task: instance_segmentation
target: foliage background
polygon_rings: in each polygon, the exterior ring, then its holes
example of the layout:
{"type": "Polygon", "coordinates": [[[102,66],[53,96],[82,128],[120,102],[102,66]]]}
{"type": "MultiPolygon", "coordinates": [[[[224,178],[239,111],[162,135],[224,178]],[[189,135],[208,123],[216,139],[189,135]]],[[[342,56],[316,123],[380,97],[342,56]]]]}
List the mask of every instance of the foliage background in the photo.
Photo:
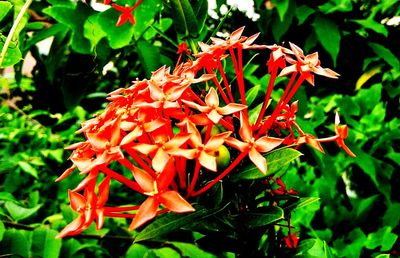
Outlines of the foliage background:
{"type": "MultiPolygon", "coordinates": [[[[106,94],[116,88],[128,86],[136,77],[144,78],[163,64],[173,66],[177,58],[177,44],[183,41],[194,44],[198,41],[206,41],[215,31],[230,32],[245,24],[245,35],[261,32],[258,44],[270,44],[289,41],[303,47],[307,53],[318,51],[324,67],[330,67],[342,75],[338,81],[318,79],[316,87],[303,87],[296,97],[301,103],[298,118],[304,127],[320,136],[327,135],[334,128],[324,126],[334,121],[333,113],[338,110],[349,127],[348,145],[358,157],[352,159],[332,145],[326,146],[326,156],[304,147],[299,150],[305,154],[294,162],[283,177],[284,182],[304,196],[316,197],[292,213],[292,223],[300,233],[300,245],[296,250],[280,250],[276,255],[303,257],[394,257],[400,254],[399,226],[400,214],[399,166],[400,162],[399,96],[400,61],[400,26],[389,22],[400,15],[400,3],[395,0],[336,0],[306,1],[296,0],[254,1],[254,7],[260,18],[254,22],[235,7],[226,15],[220,13],[221,6],[226,5],[226,1],[216,1],[218,20],[207,16],[207,1],[190,0],[193,22],[184,24],[172,7],[176,1],[145,0],[135,13],[137,25],[114,26],[119,13],[111,9],[101,12],[96,11],[85,3],[59,0],[32,1],[29,15],[24,16],[7,53],[0,82],[1,90],[0,124],[0,255],[46,257],[126,256],[131,257],[196,257],[240,257],[224,239],[219,242],[217,237],[202,244],[198,235],[187,237],[187,231],[170,234],[168,238],[131,244],[132,232],[126,232],[126,220],[107,220],[106,228],[99,232],[93,228],[81,236],[62,240],[53,239],[57,232],[74,217],[67,203],[67,189],[73,188],[79,180],[78,176],[56,184],[53,180],[70,165],[66,161],[69,154],[63,148],[81,137],[73,133],[80,127],[80,123],[104,107],[106,94]],[[29,52],[37,62],[30,74],[25,72],[23,60],[29,52]],[[53,38],[49,52],[43,53],[35,44],[47,38],[53,38]],[[9,72],[12,65],[15,72],[9,72]]],[[[0,49],[24,1],[20,0],[0,1],[0,49]]],[[[265,56],[259,55],[255,59],[244,75],[251,86],[265,85],[265,56]]],[[[120,4],[135,2],[128,0],[120,0],[120,4]]],[[[121,192],[115,196],[126,198],[125,193],[121,192]]]]}

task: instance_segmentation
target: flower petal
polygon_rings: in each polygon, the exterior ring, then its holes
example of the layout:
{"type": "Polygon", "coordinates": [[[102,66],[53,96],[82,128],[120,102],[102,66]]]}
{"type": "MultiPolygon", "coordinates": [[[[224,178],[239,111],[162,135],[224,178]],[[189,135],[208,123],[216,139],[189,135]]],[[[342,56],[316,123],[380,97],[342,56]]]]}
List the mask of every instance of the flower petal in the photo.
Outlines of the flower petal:
{"type": "Polygon", "coordinates": [[[198,159],[201,165],[206,168],[212,171],[216,172],[217,170],[217,168],[216,157],[209,154],[204,151],[201,151],[199,156],[198,159]]]}
{"type": "Polygon", "coordinates": [[[267,164],[266,160],[255,148],[251,148],[250,152],[249,153],[249,157],[250,159],[257,167],[263,174],[266,174],[267,170],[267,164]]]}
{"type": "Polygon", "coordinates": [[[151,176],[145,171],[137,167],[134,167],[132,171],[132,173],[136,181],[145,193],[146,192],[152,192],[155,190],[154,187],[154,178],[151,176]]]}
{"type": "Polygon", "coordinates": [[[76,235],[80,233],[88,227],[86,227],[83,226],[84,222],[84,218],[83,216],[79,216],[65,227],[56,237],[58,239],[62,238],[66,236],[76,235]]]}
{"type": "Polygon", "coordinates": [[[208,106],[213,107],[218,107],[219,105],[219,100],[218,95],[215,89],[211,87],[208,93],[205,98],[205,101],[208,106]]]}
{"type": "Polygon", "coordinates": [[[153,169],[157,172],[159,172],[163,171],[167,163],[170,159],[170,155],[161,148],[159,148],[156,153],[152,160],[152,165],[153,169]]]}
{"type": "Polygon", "coordinates": [[[154,218],[156,215],[159,204],[154,197],[148,197],[141,205],[137,213],[129,227],[129,230],[133,230],[139,227],[148,221],[154,218]]]}
{"type": "Polygon", "coordinates": [[[256,140],[255,145],[256,150],[260,152],[267,152],[275,148],[281,144],[284,140],[284,139],[277,138],[273,137],[264,136],[256,140]]]}
{"type": "Polygon", "coordinates": [[[73,191],[69,190],[68,189],[68,194],[70,202],[70,205],[73,210],[79,212],[86,207],[86,202],[87,202],[86,198],[82,195],[73,191]]]}
{"type": "Polygon", "coordinates": [[[163,193],[158,196],[160,203],[164,205],[168,210],[178,213],[188,212],[192,212],[196,210],[177,192],[175,191],[168,191],[163,193]]]}
{"type": "Polygon", "coordinates": [[[242,110],[248,108],[244,105],[235,103],[231,103],[223,107],[217,109],[219,114],[224,115],[226,115],[234,113],[242,110]]]}

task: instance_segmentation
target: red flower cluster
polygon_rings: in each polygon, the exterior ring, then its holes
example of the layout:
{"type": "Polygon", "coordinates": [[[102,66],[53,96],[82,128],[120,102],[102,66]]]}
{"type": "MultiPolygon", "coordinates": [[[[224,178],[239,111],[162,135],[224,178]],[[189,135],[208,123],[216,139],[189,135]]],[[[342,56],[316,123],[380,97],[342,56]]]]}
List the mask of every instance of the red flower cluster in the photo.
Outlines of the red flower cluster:
{"type": "Polygon", "coordinates": [[[98,228],[102,228],[104,217],[120,217],[132,219],[130,229],[136,229],[159,214],[168,211],[179,213],[195,211],[188,200],[205,192],[237,167],[240,162],[247,158],[264,174],[268,172],[267,162],[262,154],[270,151],[281,145],[296,145],[307,143],[314,147],[319,145],[319,141],[335,141],[350,154],[351,153],[343,141],[347,136],[347,127],[336,125],[336,136],[321,140],[304,133],[296,122],[297,103],[287,104],[305,79],[313,84],[313,73],[333,77],[338,75],[332,71],[321,67],[316,53],[307,56],[296,46],[291,43],[291,50],[280,46],[261,46],[252,44],[258,35],[248,37],[242,36],[243,27],[232,33],[227,40],[213,38],[211,45],[199,44],[202,51],[194,56],[194,60],[190,60],[178,64],[173,71],[163,66],[153,73],[150,79],[136,80],[130,88],[116,90],[108,95],[110,102],[103,113],[84,123],[78,132],[85,136],[85,141],[72,145],[66,149],[74,150],[70,158],[73,164],[57,180],[64,179],[77,168],[84,179],[75,189],[69,191],[71,208],[80,215],[60,233],[58,237],[79,234],[95,220],[98,228]],[[263,107],[256,122],[252,124],[249,119],[249,113],[246,103],[246,89],[243,71],[242,51],[249,49],[267,49],[273,50],[267,66],[271,75],[263,107]],[[106,205],[110,193],[111,181],[116,181],[126,186],[128,190],[146,196],[145,201],[132,200],[131,205],[114,207],[106,205]],[[265,116],[276,76],[291,76],[284,94],[270,115],[265,116]],[[232,62],[236,77],[236,85],[230,85],[222,61],[229,58],[232,62]],[[217,159],[221,148],[225,148],[234,154],[226,166],[220,166],[217,159]],[[196,88],[208,87],[205,97],[196,93],[196,88]],[[205,182],[200,179],[206,174],[207,178],[214,176],[214,180],[205,182]],[[131,174],[124,174],[119,167],[124,166],[131,174]],[[235,120],[240,120],[240,129],[235,129],[235,120]]]}

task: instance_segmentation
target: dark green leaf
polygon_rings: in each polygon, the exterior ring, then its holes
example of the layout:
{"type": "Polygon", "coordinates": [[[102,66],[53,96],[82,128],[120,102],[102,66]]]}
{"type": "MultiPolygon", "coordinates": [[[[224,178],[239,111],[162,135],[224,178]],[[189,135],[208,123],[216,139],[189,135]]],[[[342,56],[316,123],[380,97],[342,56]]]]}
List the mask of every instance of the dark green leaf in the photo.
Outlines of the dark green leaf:
{"type": "Polygon", "coordinates": [[[258,84],[259,85],[255,85],[246,92],[246,103],[249,107],[251,105],[256,98],[258,94],[258,93],[260,90],[260,85],[258,84]]]}
{"type": "Polygon", "coordinates": [[[91,45],[91,49],[93,52],[93,49],[99,42],[102,38],[106,36],[106,34],[102,29],[98,21],[100,17],[100,15],[91,15],[84,23],[83,35],[86,38],[90,41],[91,45]]]}
{"type": "Polygon", "coordinates": [[[285,16],[289,8],[289,0],[273,0],[272,2],[274,3],[277,9],[280,19],[281,22],[284,22],[285,20],[285,16]]]}
{"type": "Polygon", "coordinates": [[[283,20],[282,20],[277,16],[276,15],[273,19],[272,26],[272,32],[275,40],[279,42],[280,41],[282,36],[287,32],[290,26],[295,15],[296,6],[296,2],[293,0],[289,0],[288,2],[289,4],[288,11],[286,11],[283,20]]]}
{"type": "Polygon", "coordinates": [[[221,209],[201,209],[196,211],[192,213],[183,214],[179,214],[169,213],[162,217],[157,219],[145,228],[135,237],[135,242],[145,241],[144,240],[156,239],[164,235],[181,228],[182,227],[192,223],[198,223],[202,220],[206,218],[214,215],[221,211],[224,207],[221,209]]]}
{"type": "Polygon", "coordinates": [[[321,16],[317,16],[314,21],[313,26],[315,30],[317,36],[322,45],[327,52],[331,55],[335,67],[336,65],[336,61],[340,48],[340,43],[341,37],[340,32],[336,24],[332,20],[325,18],[321,16]]]}
{"type": "Polygon", "coordinates": [[[180,242],[170,242],[170,244],[171,244],[179,250],[183,256],[188,257],[193,257],[212,258],[216,258],[216,256],[212,254],[206,252],[200,249],[200,248],[193,244],[180,242]]]}
{"type": "Polygon", "coordinates": [[[243,214],[245,223],[251,228],[259,227],[268,225],[277,221],[284,218],[284,211],[280,207],[272,206],[267,206],[269,207],[264,207],[263,211],[259,213],[249,213],[243,214]]]}
{"type": "Polygon", "coordinates": [[[4,240],[0,241],[0,254],[13,254],[13,257],[29,257],[29,243],[27,237],[21,232],[24,232],[19,230],[13,229],[8,229],[10,230],[6,230],[3,236],[3,239],[4,240]]]}
{"type": "Polygon", "coordinates": [[[41,205],[36,206],[32,208],[28,208],[22,207],[18,205],[13,202],[6,202],[5,205],[5,207],[11,216],[15,221],[19,221],[29,217],[36,213],[41,207],[41,205]]]}
{"type": "Polygon", "coordinates": [[[152,72],[156,70],[161,67],[160,56],[160,49],[157,47],[144,40],[140,40],[137,42],[137,46],[140,60],[143,67],[146,73],[146,76],[150,76],[152,72]]]}
{"type": "Polygon", "coordinates": [[[317,197],[302,197],[304,198],[299,198],[299,200],[297,202],[286,207],[285,206],[285,210],[287,210],[292,211],[309,205],[319,201],[321,199],[317,197]]]}
{"type": "Polygon", "coordinates": [[[398,59],[390,50],[379,44],[374,43],[370,42],[372,43],[368,43],[368,44],[377,55],[384,60],[395,69],[398,70],[400,70],[400,63],[398,59]]]}
{"type": "Polygon", "coordinates": [[[397,226],[399,224],[400,220],[400,216],[398,216],[400,213],[400,203],[396,202],[397,203],[392,203],[386,211],[384,216],[383,217],[383,225],[389,226],[393,228],[397,226]]]}
{"type": "Polygon", "coordinates": [[[307,251],[311,249],[316,243],[317,241],[314,239],[306,239],[301,241],[296,249],[296,253],[298,254],[302,254],[307,253],[307,251]]]}
{"type": "Polygon", "coordinates": [[[296,9],[296,16],[299,21],[298,25],[299,25],[303,24],[306,20],[311,14],[315,13],[315,10],[311,8],[306,5],[302,5],[296,9]]]}
{"type": "Polygon", "coordinates": [[[57,239],[55,238],[58,233],[57,231],[48,228],[40,227],[42,228],[38,228],[33,231],[32,242],[32,247],[31,249],[34,256],[36,256],[46,258],[55,258],[59,257],[60,252],[62,243],[61,239],[57,239]]]}
{"type": "Polygon", "coordinates": [[[234,176],[234,180],[241,179],[257,179],[265,177],[276,173],[286,166],[292,161],[302,155],[300,152],[291,148],[280,148],[282,149],[275,150],[265,155],[267,162],[268,170],[266,176],[259,171],[257,167],[253,166],[249,167],[250,168],[245,169],[238,174],[234,176]]]}
{"type": "Polygon", "coordinates": [[[4,1],[0,1],[0,23],[2,20],[8,13],[11,9],[12,8],[12,4],[10,2],[4,1]]]}
{"type": "Polygon", "coordinates": [[[172,7],[176,31],[180,34],[194,38],[198,36],[199,31],[199,27],[197,23],[197,19],[190,3],[188,0],[171,0],[170,2],[172,7]]]}
{"type": "MultiPolygon", "coordinates": [[[[157,33],[158,32],[164,32],[169,29],[173,22],[173,20],[169,18],[163,18],[157,23],[153,24],[153,28],[149,29],[145,32],[143,36],[145,40],[149,40],[153,38],[157,33]]],[[[172,40],[171,38],[170,40],[172,40]]]]}

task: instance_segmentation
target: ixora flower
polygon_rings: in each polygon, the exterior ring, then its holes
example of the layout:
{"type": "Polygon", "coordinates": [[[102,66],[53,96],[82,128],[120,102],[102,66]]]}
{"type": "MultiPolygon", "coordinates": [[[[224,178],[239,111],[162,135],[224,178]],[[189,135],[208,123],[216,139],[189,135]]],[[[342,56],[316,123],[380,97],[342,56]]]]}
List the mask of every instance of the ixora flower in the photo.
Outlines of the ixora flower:
{"type": "MultiPolygon", "coordinates": [[[[183,52],[189,54],[184,44],[178,48],[179,60],[173,71],[164,66],[154,72],[149,79],[137,80],[129,87],[111,92],[107,98],[110,102],[102,113],[83,123],[79,133],[83,134],[85,140],[67,147],[72,153],[69,159],[74,163],[56,181],[62,180],[78,169],[82,180],[75,189],[69,191],[70,207],[79,215],[57,237],[63,237],[79,234],[95,221],[98,229],[103,226],[105,216],[131,219],[130,229],[135,230],[152,220],[158,215],[166,212],[183,213],[195,211],[193,204],[198,196],[206,192],[229,174],[238,172],[243,163],[253,164],[264,176],[269,176],[267,159],[262,155],[280,147],[293,148],[306,143],[322,152],[322,142],[334,141],[350,155],[354,156],[344,141],[348,135],[347,125],[340,125],[338,114],[335,121],[335,136],[320,139],[303,131],[295,120],[299,102],[289,103],[304,80],[314,84],[314,74],[335,78],[339,75],[329,69],[322,68],[317,54],[305,55],[301,49],[292,43],[290,47],[254,45],[258,34],[249,37],[243,36],[244,27],[233,32],[226,40],[213,38],[211,44],[199,43],[201,51],[187,61],[180,62],[183,52]],[[272,51],[267,64],[270,77],[261,111],[258,116],[246,105],[246,91],[249,87],[243,76],[243,51],[249,49],[260,51],[272,51]],[[272,91],[278,76],[290,76],[282,97],[275,105],[269,105],[272,91]],[[121,188],[121,183],[130,197],[129,205],[115,206],[109,202],[112,187],[121,188]],[[227,73],[222,62],[228,59],[232,62],[234,77],[227,73]],[[222,149],[226,153],[223,167],[219,166],[217,160],[222,149]]],[[[129,22],[134,23],[132,12],[142,1],[138,1],[134,7],[121,7],[113,4],[114,8],[122,13],[117,25],[129,22]]],[[[280,188],[270,190],[276,195],[295,194],[295,190],[288,190],[279,177],[274,181],[280,188]]],[[[298,239],[295,232],[283,240],[292,248],[296,248],[298,239]]]]}
{"type": "MultiPolygon", "coordinates": [[[[117,27],[121,26],[127,22],[128,20],[132,25],[137,24],[133,15],[133,11],[139,6],[142,1],[143,0],[138,0],[136,4],[132,7],[128,6],[130,5],[121,6],[114,3],[111,4],[111,5],[116,11],[121,12],[121,13],[116,24],[117,27]]],[[[108,4],[112,1],[105,1],[105,4],[108,4]]]]}

